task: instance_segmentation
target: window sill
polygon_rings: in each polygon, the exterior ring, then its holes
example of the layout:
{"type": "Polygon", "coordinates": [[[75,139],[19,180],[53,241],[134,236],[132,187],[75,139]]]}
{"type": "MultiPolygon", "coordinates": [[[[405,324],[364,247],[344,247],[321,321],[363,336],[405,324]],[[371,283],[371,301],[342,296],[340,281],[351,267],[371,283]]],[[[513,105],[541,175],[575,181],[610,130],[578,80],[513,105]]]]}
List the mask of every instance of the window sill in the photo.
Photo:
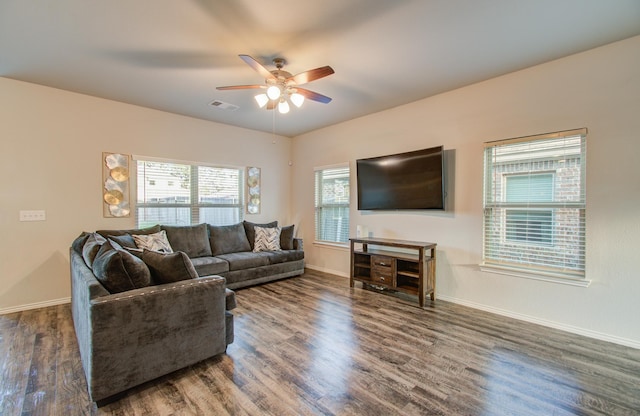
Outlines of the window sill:
{"type": "Polygon", "coordinates": [[[349,246],[348,243],[337,243],[321,241],[315,241],[314,240],[313,245],[321,247],[334,249],[345,250],[349,250],[349,246]]]}
{"type": "Polygon", "coordinates": [[[537,273],[514,268],[504,267],[494,265],[480,264],[480,271],[512,276],[534,280],[580,287],[589,287],[591,283],[591,280],[576,278],[555,276],[550,274],[537,273]]]}

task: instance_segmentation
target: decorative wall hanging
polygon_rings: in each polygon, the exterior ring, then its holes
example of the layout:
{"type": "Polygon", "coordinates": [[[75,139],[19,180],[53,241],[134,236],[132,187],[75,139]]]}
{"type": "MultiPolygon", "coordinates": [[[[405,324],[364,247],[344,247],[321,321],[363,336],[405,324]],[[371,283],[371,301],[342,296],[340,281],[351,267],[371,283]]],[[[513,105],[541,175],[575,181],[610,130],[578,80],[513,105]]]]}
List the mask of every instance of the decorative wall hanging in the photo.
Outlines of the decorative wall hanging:
{"type": "Polygon", "coordinates": [[[129,217],[130,213],[129,196],[129,180],[130,176],[129,165],[129,155],[117,153],[110,153],[102,152],[103,172],[103,187],[102,191],[103,197],[103,215],[106,217],[129,217]]]}
{"type": "Polygon", "coordinates": [[[261,192],[260,188],[261,176],[260,178],[261,172],[260,168],[256,167],[247,167],[247,214],[260,214],[261,192]]]}

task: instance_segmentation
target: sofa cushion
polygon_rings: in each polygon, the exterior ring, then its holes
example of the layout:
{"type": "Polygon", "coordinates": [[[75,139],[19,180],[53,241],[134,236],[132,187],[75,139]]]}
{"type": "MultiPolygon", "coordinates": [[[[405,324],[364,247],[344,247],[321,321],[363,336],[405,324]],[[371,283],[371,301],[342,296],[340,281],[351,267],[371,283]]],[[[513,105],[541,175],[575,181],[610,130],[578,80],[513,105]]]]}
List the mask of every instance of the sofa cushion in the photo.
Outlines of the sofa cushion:
{"type": "Polygon", "coordinates": [[[269,265],[268,252],[261,252],[257,253],[253,252],[240,252],[236,253],[223,254],[217,257],[228,262],[229,266],[229,271],[248,269],[263,266],[269,265]]]}
{"type": "Polygon", "coordinates": [[[278,227],[265,228],[267,227],[254,226],[255,236],[255,240],[254,245],[253,252],[270,251],[280,251],[280,237],[281,229],[278,227]]]}
{"type": "Polygon", "coordinates": [[[207,256],[212,256],[207,227],[205,223],[193,226],[162,226],[162,230],[166,231],[167,238],[173,250],[185,252],[191,258],[207,256]]]}
{"type": "Polygon", "coordinates": [[[294,250],[294,244],[293,242],[294,238],[294,224],[289,226],[281,227],[280,240],[280,248],[283,250],[294,250]]]}
{"type": "Polygon", "coordinates": [[[278,222],[274,221],[269,223],[261,224],[254,223],[247,221],[243,221],[243,225],[245,229],[246,236],[249,242],[250,246],[250,250],[253,250],[254,246],[255,236],[255,231],[253,227],[258,226],[266,228],[272,228],[278,226],[278,222]]]}
{"type": "Polygon", "coordinates": [[[158,284],[170,283],[188,279],[197,278],[198,275],[188,256],[183,252],[163,253],[144,249],[142,259],[149,269],[154,282],[158,284]]]}
{"type": "Polygon", "coordinates": [[[92,268],[94,260],[100,248],[107,240],[99,234],[93,233],[88,236],[86,240],[82,250],[82,255],[85,262],[88,267],[92,268]]]}
{"type": "Polygon", "coordinates": [[[166,233],[163,229],[160,232],[152,234],[144,235],[132,235],[133,238],[136,244],[137,248],[153,251],[167,253],[172,253],[173,250],[167,238],[166,233]]]}
{"type": "Polygon", "coordinates": [[[132,248],[134,249],[138,247],[137,246],[134,239],[133,238],[130,234],[123,234],[121,235],[108,235],[107,238],[118,243],[121,247],[132,248]]]}
{"type": "Polygon", "coordinates": [[[98,281],[111,293],[118,293],[143,287],[149,286],[151,282],[151,278],[150,271],[142,260],[134,256],[127,251],[114,248],[108,240],[100,248],[93,262],[93,271],[98,281]]]}
{"type": "Polygon", "coordinates": [[[284,250],[278,251],[268,252],[268,258],[270,264],[275,264],[288,262],[300,260],[304,259],[304,252],[299,250],[284,250]]]}
{"type": "Polygon", "coordinates": [[[214,256],[230,253],[251,251],[252,247],[249,242],[242,223],[238,223],[238,224],[226,226],[215,226],[209,225],[211,251],[214,256]]]}
{"type": "Polygon", "coordinates": [[[229,264],[225,260],[215,257],[209,257],[204,257],[192,258],[190,259],[195,269],[199,276],[206,276],[215,275],[229,271],[229,264]]]}
{"type": "Polygon", "coordinates": [[[127,234],[132,235],[140,235],[153,234],[161,231],[160,225],[155,225],[150,227],[139,229],[112,230],[101,230],[95,231],[99,234],[106,238],[109,236],[118,236],[127,234]]]}

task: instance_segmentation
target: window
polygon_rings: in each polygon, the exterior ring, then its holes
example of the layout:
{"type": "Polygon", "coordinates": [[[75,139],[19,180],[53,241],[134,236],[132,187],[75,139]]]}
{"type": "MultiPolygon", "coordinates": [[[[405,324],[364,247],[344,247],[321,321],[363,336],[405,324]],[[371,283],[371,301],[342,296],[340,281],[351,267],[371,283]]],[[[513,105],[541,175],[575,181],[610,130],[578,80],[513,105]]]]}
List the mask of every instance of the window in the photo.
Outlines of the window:
{"type": "Polygon", "coordinates": [[[586,129],[575,130],[487,143],[485,144],[484,183],[484,228],[483,265],[531,274],[578,279],[585,279],[585,215],[586,207],[585,184],[586,129]]]}
{"type": "Polygon", "coordinates": [[[137,162],[137,195],[136,214],[138,227],[145,227],[157,224],[176,225],[186,225],[204,223],[219,225],[227,225],[240,222],[243,218],[243,169],[170,162],[158,160],[139,160],[137,162]]]}
{"type": "Polygon", "coordinates": [[[315,233],[316,241],[339,243],[344,243],[348,242],[349,234],[349,227],[350,173],[348,165],[342,165],[333,167],[321,168],[316,168],[315,173],[315,233]]]}

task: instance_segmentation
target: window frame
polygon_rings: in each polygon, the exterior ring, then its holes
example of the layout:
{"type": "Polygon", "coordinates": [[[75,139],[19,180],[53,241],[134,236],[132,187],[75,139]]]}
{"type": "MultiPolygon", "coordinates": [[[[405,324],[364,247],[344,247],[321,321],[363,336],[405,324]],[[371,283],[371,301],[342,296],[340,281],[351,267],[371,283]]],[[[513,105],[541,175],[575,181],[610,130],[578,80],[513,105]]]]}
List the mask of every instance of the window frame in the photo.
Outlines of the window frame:
{"type": "MultiPolygon", "coordinates": [[[[586,147],[587,128],[578,129],[484,143],[483,224],[483,241],[481,270],[585,287],[591,283],[586,278],[586,147]],[[507,221],[509,210],[528,212],[541,211],[551,211],[550,242],[518,241],[508,237],[507,221]],[[551,200],[528,198],[507,202],[507,177],[518,175],[540,175],[551,174],[551,200]],[[559,179],[559,172],[568,161],[574,164],[571,173],[559,179]],[[578,235],[573,241],[567,235],[578,235]],[[568,192],[564,196],[558,192],[568,192]]],[[[528,231],[535,231],[535,223],[533,227],[528,231]]]]}
{"type": "MultiPolygon", "coordinates": [[[[163,225],[178,225],[182,226],[193,225],[206,222],[201,216],[201,209],[212,208],[232,208],[238,212],[237,217],[240,223],[244,220],[245,184],[245,167],[233,166],[191,161],[159,158],[146,156],[134,155],[133,157],[135,169],[136,186],[135,193],[135,215],[136,225],[138,228],[148,226],[148,224],[141,224],[140,209],[149,208],[187,208],[189,211],[189,218],[190,224],[179,224],[163,223],[163,225]],[[160,202],[140,202],[138,196],[138,162],[161,163],[188,166],[190,167],[189,182],[189,202],[182,202],[173,204],[169,204],[160,202]],[[200,202],[200,192],[198,169],[201,168],[230,169],[238,173],[237,203],[229,204],[204,202],[200,202]]],[[[226,223],[217,224],[209,222],[212,225],[231,225],[226,223]]],[[[155,183],[156,179],[154,178],[149,180],[155,183]]]]}
{"type": "Polygon", "coordinates": [[[325,166],[314,167],[314,244],[328,245],[340,247],[349,247],[351,195],[351,169],[349,163],[343,163],[325,166]],[[346,174],[348,186],[348,191],[349,195],[346,196],[346,202],[336,203],[324,203],[319,199],[322,195],[319,191],[318,186],[322,183],[318,175],[328,171],[339,171],[346,170],[346,174]],[[344,224],[340,227],[340,236],[334,240],[328,239],[326,235],[320,235],[322,230],[319,227],[321,211],[328,208],[329,209],[341,208],[348,213],[346,228],[344,224]],[[342,237],[345,241],[335,241],[341,239],[342,237]]]}

